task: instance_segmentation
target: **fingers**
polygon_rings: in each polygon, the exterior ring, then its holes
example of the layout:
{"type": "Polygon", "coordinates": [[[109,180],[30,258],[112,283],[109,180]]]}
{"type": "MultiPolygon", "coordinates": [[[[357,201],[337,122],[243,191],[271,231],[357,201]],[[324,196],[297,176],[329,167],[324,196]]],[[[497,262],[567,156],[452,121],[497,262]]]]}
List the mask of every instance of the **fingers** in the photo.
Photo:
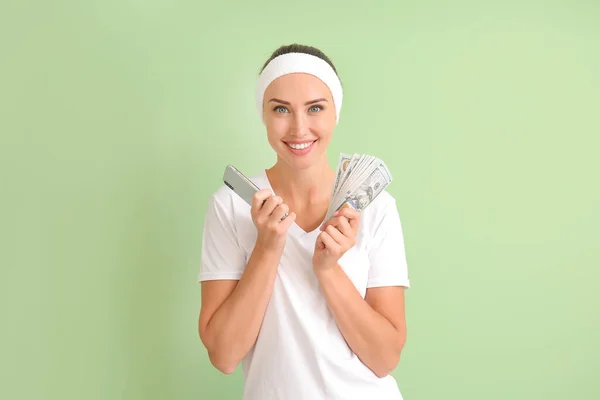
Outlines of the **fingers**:
{"type": "Polygon", "coordinates": [[[285,215],[289,212],[289,208],[286,204],[280,203],[282,204],[277,205],[274,210],[271,214],[270,218],[274,223],[278,223],[284,219],[285,215]]]}
{"type": "Polygon", "coordinates": [[[325,232],[335,241],[337,245],[344,247],[348,244],[350,239],[343,234],[335,227],[331,225],[326,228],[325,232]]]}
{"type": "Polygon", "coordinates": [[[348,237],[352,237],[354,232],[347,218],[343,216],[339,216],[341,217],[336,217],[340,219],[339,220],[338,224],[336,226],[341,233],[345,236],[348,237]]]}
{"type": "Polygon", "coordinates": [[[261,209],[263,205],[264,202],[268,199],[273,196],[273,194],[270,190],[264,189],[263,189],[256,192],[253,197],[251,209],[254,214],[258,213],[261,209]]]}
{"type": "Polygon", "coordinates": [[[329,226],[339,227],[342,223],[343,220],[347,220],[346,219],[345,217],[338,217],[334,216],[323,224],[319,229],[323,231],[329,226]]]}
{"type": "Polygon", "coordinates": [[[325,245],[322,239],[322,235],[321,233],[318,237],[317,235],[316,247],[317,249],[322,250],[325,248],[325,245]]]}
{"type": "Polygon", "coordinates": [[[260,209],[258,213],[264,218],[268,218],[275,210],[277,207],[283,203],[283,199],[279,196],[272,196],[266,200],[260,209]]]}
{"type": "Polygon", "coordinates": [[[296,219],[296,214],[290,213],[288,204],[283,203],[282,197],[275,195],[269,190],[263,189],[254,194],[252,208],[253,218],[258,225],[263,225],[267,224],[281,232],[286,231],[289,227],[296,219]]]}
{"type": "Polygon", "coordinates": [[[320,234],[320,239],[323,243],[325,248],[330,249],[328,250],[333,251],[339,247],[339,246],[333,238],[329,235],[327,231],[325,231],[320,234]]]}
{"type": "Polygon", "coordinates": [[[343,216],[349,219],[359,219],[360,217],[360,212],[350,207],[345,207],[340,209],[334,213],[334,216],[343,216]]]}
{"type": "Polygon", "coordinates": [[[295,222],[296,218],[296,214],[294,212],[290,212],[288,216],[279,223],[280,226],[283,231],[287,231],[291,225],[291,224],[295,222]]]}
{"type": "Polygon", "coordinates": [[[349,223],[350,226],[353,231],[357,229],[358,229],[360,222],[360,212],[350,207],[346,207],[348,208],[342,208],[333,215],[345,217],[349,223]]]}
{"type": "Polygon", "coordinates": [[[332,218],[325,222],[319,229],[323,231],[330,225],[336,227],[343,233],[347,236],[352,236],[355,231],[357,233],[360,222],[360,213],[354,209],[348,208],[343,208],[338,211],[334,213],[332,218]]]}

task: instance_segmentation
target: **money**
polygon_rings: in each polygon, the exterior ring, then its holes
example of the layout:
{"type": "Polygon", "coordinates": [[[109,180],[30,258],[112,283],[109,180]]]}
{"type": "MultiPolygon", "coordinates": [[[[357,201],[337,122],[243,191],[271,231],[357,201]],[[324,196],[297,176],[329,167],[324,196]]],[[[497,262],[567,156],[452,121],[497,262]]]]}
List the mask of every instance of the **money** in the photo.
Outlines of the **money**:
{"type": "Polygon", "coordinates": [[[335,182],[332,189],[330,204],[325,220],[327,220],[338,210],[343,207],[351,207],[360,212],[364,210],[392,181],[392,176],[389,170],[383,161],[370,155],[341,153],[338,162],[335,182]]]}

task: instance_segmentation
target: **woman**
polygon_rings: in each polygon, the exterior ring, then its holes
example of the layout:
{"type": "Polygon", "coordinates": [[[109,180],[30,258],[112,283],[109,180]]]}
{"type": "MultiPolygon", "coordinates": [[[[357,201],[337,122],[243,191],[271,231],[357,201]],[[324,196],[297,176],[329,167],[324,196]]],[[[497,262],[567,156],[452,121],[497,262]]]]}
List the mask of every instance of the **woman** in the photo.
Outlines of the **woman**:
{"type": "Polygon", "coordinates": [[[326,152],[339,119],[342,101],[342,89],[335,67],[321,51],[311,46],[291,45],[277,49],[262,68],[257,87],[257,104],[266,128],[268,141],[277,155],[276,164],[251,178],[259,188],[250,207],[225,185],[212,195],[205,220],[200,273],[202,302],[199,320],[199,334],[213,365],[225,374],[232,373],[241,360],[245,378],[244,400],[342,399],[402,399],[397,384],[390,372],[397,366],[406,337],[404,291],[409,285],[401,225],[394,198],[385,190],[361,213],[346,207],[324,222],[336,173],[328,164],[326,152]]]}

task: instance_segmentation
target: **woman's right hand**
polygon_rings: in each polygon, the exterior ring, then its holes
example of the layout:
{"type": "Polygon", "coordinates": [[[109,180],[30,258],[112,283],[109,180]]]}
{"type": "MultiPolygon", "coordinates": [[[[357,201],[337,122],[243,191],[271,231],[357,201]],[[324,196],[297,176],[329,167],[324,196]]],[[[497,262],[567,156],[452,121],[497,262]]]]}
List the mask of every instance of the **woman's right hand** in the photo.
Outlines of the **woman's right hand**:
{"type": "Polygon", "coordinates": [[[279,196],[274,196],[270,190],[265,189],[257,191],[253,197],[251,211],[252,219],[258,231],[257,241],[256,245],[267,251],[274,251],[278,253],[282,252],[285,245],[285,240],[287,232],[289,228],[296,218],[296,214],[289,211],[289,207],[283,203],[283,199],[279,196]],[[288,211],[288,216],[282,219],[288,211]]]}

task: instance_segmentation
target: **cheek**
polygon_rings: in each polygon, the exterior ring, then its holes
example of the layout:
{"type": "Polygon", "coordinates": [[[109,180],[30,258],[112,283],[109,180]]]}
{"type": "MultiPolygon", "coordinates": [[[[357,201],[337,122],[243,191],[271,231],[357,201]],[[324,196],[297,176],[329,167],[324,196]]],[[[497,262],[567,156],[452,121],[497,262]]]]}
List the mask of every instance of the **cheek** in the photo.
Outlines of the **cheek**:
{"type": "Polygon", "coordinates": [[[318,132],[324,137],[330,137],[335,128],[336,122],[334,113],[333,115],[325,114],[317,118],[314,119],[313,124],[314,129],[318,132]]]}
{"type": "Polygon", "coordinates": [[[269,140],[275,140],[275,141],[279,140],[285,136],[288,129],[287,122],[283,119],[271,118],[273,119],[266,120],[266,129],[268,134],[269,140]]]}
{"type": "Polygon", "coordinates": [[[269,126],[267,129],[267,139],[272,149],[276,151],[280,148],[283,144],[281,140],[285,137],[285,129],[277,128],[279,127],[269,126]]]}
{"type": "Polygon", "coordinates": [[[318,136],[323,140],[325,141],[329,141],[331,139],[333,131],[333,126],[328,122],[324,121],[324,122],[314,124],[313,127],[313,131],[317,132],[318,136]]]}

